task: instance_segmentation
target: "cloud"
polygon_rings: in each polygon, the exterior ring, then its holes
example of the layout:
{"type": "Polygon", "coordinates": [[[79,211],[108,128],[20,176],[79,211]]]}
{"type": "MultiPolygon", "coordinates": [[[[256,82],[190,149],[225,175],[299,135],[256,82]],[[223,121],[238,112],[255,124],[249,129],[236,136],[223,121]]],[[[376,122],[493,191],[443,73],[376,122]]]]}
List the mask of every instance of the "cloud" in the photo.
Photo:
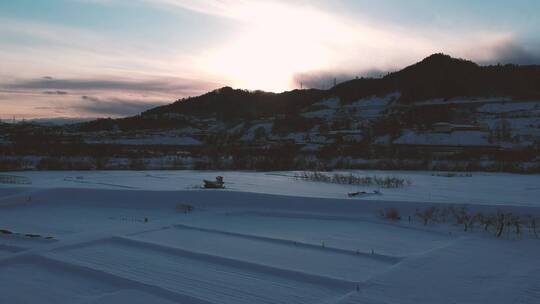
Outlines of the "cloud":
{"type": "Polygon", "coordinates": [[[43,94],[50,95],[66,95],[69,93],[65,91],[55,90],[57,91],[44,91],[43,94]]]}
{"type": "MultiPolygon", "coordinates": [[[[243,0],[176,0],[141,0],[154,5],[163,6],[169,6],[176,7],[210,15],[214,15],[226,17],[231,17],[235,16],[233,7],[237,5],[246,5],[246,3],[250,3],[243,0]]],[[[261,2],[258,0],[251,0],[252,3],[261,2]]]]}
{"type": "MultiPolygon", "coordinates": [[[[3,76],[23,79],[12,83],[11,89],[49,91],[81,91],[76,95],[89,95],[114,91],[148,93],[152,98],[168,96],[180,97],[197,95],[226,84],[241,88],[279,91],[298,87],[300,82],[310,87],[326,87],[333,82],[333,78],[343,79],[372,74],[373,71],[387,71],[396,70],[437,52],[444,52],[453,56],[472,59],[481,62],[513,61],[519,63],[536,62],[537,56],[529,50],[517,47],[519,43],[514,32],[498,30],[505,27],[493,27],[475,23],[471,26],[443,26],[435,21],[429,28],[417,22],[404,23],[392,18],[385,18],[385,12],[374,14],[351,8],[346,1],[297,0],[77,0],[105,4],[119,4],[106,8],[122,10],[124,5],[145,5],[148,9],[165,8],[167,13],[181,11],[175,24],[163,23],[163,31],[176,32],[174,26],[183,26],[187,11],[205,14],[231,25],[216,29],[216,36],[230,39],[207,39],[197,31],[186,35],[156,35],[156,40],[133,36],[122,26],[110,31],[104,31],[97,28],[46,22],[0,18],[0,56],[3,60],[3,76]],[[3,35],[21,38],[1,40],[3,35]],[[514,45],[501,46],[506,41],[514,41],[514,45]],[[35,79],[39,75],[53,75],[35,79]],[[204,48],[198,40],[204,40],[204,48]]],[[[208,26],[201,20],[201,28],[208,26]]]]}
{"type": "Polygon", "coordinates": [[[173,102],[175,100],[174,96],[159,94],[149,94],[129,92],[105,91],[93,91],[89,92],[77,91],[71,91],[67,94],[44,94],[40,91],[15,91],[7,94],[0,94],[2,105],[0,108],[4,113],[0,114],[0,117],[10,117],[15,116],[18,118],[39,118],[56,117],[60,115],[64,117],[76,117],[80,118],[89,117],[124,117],[138,114],[143,111],[148,109],[173,102]]]}
{"type": "Polygon", "coordinates": [[[144,92],[151,92],[165,94],[175,94],[180,97],[194,93],[196,94],[201,93],[216,87],[216,85],[209,82],[196,80],[184,79],[171,79],[145,80],[131,80],[127,79],[123,80],[91,79],[58,79],[50,77],[43,77],[38,79],[33,79],[19,80],[3,85],[4,88],[11,90],[46,90],[42,94],[55,95],[65,95],[69,93],[65,90],[80,91],[121,91],[144,92]]]}
{"type": "Polygon", "coordinates": [[[139,0],[158,6],[175,7],[200,13],[210,15],[234,19],[238,21],[245,21],[250,22],[257,19],[259,16],[252,14],[253,9],[260,9],[271,8],[277,6],[281,6],[285,8],[297,6],[312,7],[325,3],[325,1],[305,0],[139,0]]]}
{"type": "Polygon", "coordinates": [[[150,108],[173,102],[181,97],[196,96],[213,89],[218,85],[205,81],[194,79],[156,77],[155,79],[141,79],[115,78],[111,79],[91,78],[83,79],[60,78],[49,76],[41,77],[13,80],[8,83],[0,84],[0,94],[3,104],[0,110],[0,115],[23,117],[27,118],[65,116],[78,117],[123,117],[137,114],[150,108]]]}
{"type": "MultiPolygon", "coordinates": [[[[226,17],[243,24],[237,35],[226,43],[205,51],[205,60],[199,65],[205,73],[224,79],[233,86],[238,87],[276,91],[298,87],[298,75],[305,75],[314,70],[321,70],[339,76],[367,75],[373,71],[392,71],[414,63],[434,53],[443,52],[460,58],[469,53],[478,57],[477,53],[485,52],[513,35],[509,32],[478,28],[421,27],[414,24],[399,24],[393,20],[376,19],[371,16],[362,16],[361,12],[354,16],[343,14],[335,9],[329,9],[317,1],[281,1],[277,0],[263,1],[235,1],[229,0],[217,1],[205,0],[199,1],[147,0],[177,6],[182,8],[217,16],[226,17]]],[[[325,82],[326,75],[316,75],[305,81],[318,87],[325,82]]]]}
{"type": "Polygon", "coordinates": [[[69,108],[64,106],[39,106],[32,108],[35,110],[42,111],[46,111],[50,113],[60,114],[64,114],[69,113],[69,108]]]}
{"type": "Polygon", "coordinates": [[[158,101],[146,101],[116,98],[111,98],[103,99],[99,97],[89,96],[80,96],[83,103],[73,106],[80,111],[98,116],[114,116],[118,117],[135,115],[144,111],[162,104],[158,101]]]}
{"type": "Polygon", "coordinates": [[[31,78],[40,75],[45,75],[42,80],[55,80],[52,75],[63,75],[63,77],[86,79],[98,76],[103,79],[123,78],[127,75],[134,78],[171,78],[194,79],[199,78],[212,79],[201,74],[195,63],[201,50],[186,49],[185,45],[190,43],[180,39],[184,37],[171,35],[155,41],[138,37],[129,37],[130,31],[126,30],[103,31],[96,28],[65,25],[55,23],[4,17],[0,17],[0,57],[3,61],[0,73],[0,80],[12,78],[31,78]]]}
{"type": "Polygon", "coordinates": [[[472,48],[464,52],[457,54],[450,54],[459,57],[471,60],[481,65],[506,64],[528,65],[535,64],[540,64],[540,44],[530,43],[525,43],[523,39],[517,36],[509,34],[482,47],[472,48]]]}
{"type": "Polygon", "coordinates": [[[41,106],[37,107],[34,107],[34,109],[40,110],[44,110],[57,109],[57,107],[41,106]]]}
{"type": "Polygon", "coordinates": [[[524,46],[520,45],[513,41],[509,41],[498,46],[493,49],[493,58],[490,63],[499,63],[503,64],[510,63],[524,65],[536,64],[540,64],[540,50],[534,50],[526,49],[524,46]]]}

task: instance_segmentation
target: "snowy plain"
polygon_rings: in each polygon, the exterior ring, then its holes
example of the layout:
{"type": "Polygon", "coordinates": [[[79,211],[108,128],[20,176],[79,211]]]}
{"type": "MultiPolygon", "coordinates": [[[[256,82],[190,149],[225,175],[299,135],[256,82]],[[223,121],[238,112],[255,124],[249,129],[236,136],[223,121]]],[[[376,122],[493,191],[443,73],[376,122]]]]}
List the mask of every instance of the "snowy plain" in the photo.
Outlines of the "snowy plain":
{"type": "Polygon", "coordinates": [[[27,177],[33,182],[28,185],[0,185],[0,303],[383,303],[540,303],[540,241],[529,232],[519,236],[505,233],[501,239],[479,228],[471,232],[451,223],[436,223],[425,226],[414,216],[415,210],[435,206],[467,206],[472,210],[493,213],[499,210],[526,215],[540,216],[540,175],[474,173],[470,176],[438,176],[430,172],[384,171],[345,171],[364,176],[397,176],[412,181],[410,186],[394,189],[311,182],[295,178],[296,172],[135,171],[101,171],[59,172],[18,172],[9,174],[27,177]],[[221,190],[201,190],[202,179],[212,179],[218,175],[224,175],[227,189],[221,190]],[[399,209],[402,221],[390,221],[379,216],[380,211],[390,207],[399,209]],[[382,195],[348,198],[347,192],[380,190],[382,195]],[[193,205],[193,212],[185,213],[181,206],[193,205]]]}

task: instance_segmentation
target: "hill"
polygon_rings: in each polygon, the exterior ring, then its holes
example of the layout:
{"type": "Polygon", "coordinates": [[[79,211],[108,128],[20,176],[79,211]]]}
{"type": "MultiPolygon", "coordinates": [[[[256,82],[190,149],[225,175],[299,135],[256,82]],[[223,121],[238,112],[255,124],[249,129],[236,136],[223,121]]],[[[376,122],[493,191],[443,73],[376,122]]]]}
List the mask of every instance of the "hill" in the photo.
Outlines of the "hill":
{"type": "MultiPolygon", "coordinates": [[[[448,99],[452,98],[509,97],[516,99],[540,99],[540,66],[522,66],[514,65],[480,66],[470,61],[455,58],[442,54],[434,54],[415,64],[381,78],[364,78],[347,81],[339,84],[329,90],[296,90],[280,93],[241,90],[225,87],[200,96],[180,99],[171,104],[148,110],[135,117],[117,120],[118,125],[131,129],[131,127],[152,128],[182,126],[182,116],[212,117],[227,122],[243,119],[255,119],[279,115],[296,115],[304,108],[311,105],[324,98],[338,97],[345,103],[372,96],[383,96],[397,91],[401,93],[398,102],[404,104],[409,104],[413,102],[439,98],[448,99]],[[177,120],[172,124],[166,120],[172,118],[177,120]],[[152,122],[149,120],[158,118],[160,122],[152,122]]],[[[107,128],[111,126],[102,121],[83,124],[86,128],[97,129],[101,127],[107,128]]]]}
{"type": "Polygon", "coordinates": [[[540,172],[540,66],[480,66],[470,61],[455,58],[442,54],[435,54],[415,64],[380,78],[360,78],[341,83],[328,90],[296,90],[280,93],[241,90],[225,87],[200,96],[181,99],[173,103],[146,111],[136,116],[119,119],[102,119],[70,126],[0,125],[0,155],[13,158],[33,154],[46,159],[34,158],[29,166],[44,168],[77,168],[89,158],[94,160],[83,167],[139,168],[151,166],[157,168],[209,168],[260,169],[264,170],[351,167],[416,169],[497,170],[528,172],[540,172]],[[77,158],[72,165],[64,165],[66,157],[77,158]]]}

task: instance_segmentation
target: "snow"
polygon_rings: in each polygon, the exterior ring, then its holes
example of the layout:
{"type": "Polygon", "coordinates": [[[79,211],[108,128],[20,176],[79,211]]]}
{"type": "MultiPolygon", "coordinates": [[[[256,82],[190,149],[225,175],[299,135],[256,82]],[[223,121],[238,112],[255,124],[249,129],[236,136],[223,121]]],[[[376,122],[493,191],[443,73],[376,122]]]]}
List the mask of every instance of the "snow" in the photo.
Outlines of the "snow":
{"type": "Polygon", "coordinates": [[[86,142],[91,143],[110,144],[127,145],[181,145],[188,146],[199,145],[203,144],[200,141],[193,138],[184,136],[180,137],[156,136],[152,136],[150,137],[130,138],[108,139],[99,139],[88,141],[86,142]]]}
{"type": "Polygon", "coordinates": [[[514,102],[494,103],[486,104],[482,106],[477,109],[478,112],[482,112],[496,114],[512,112],[519,111],[525,111],[540,110],[540,104],[539,100],[534,102],[514,102]]]}
{"type": "Polygon", "coordinates": [[[202,130],[198,128],[195,128],[190,126],[188,127],[187,127],[176,129],[173,131],[177,134],[182,134],[186,135],[196,133],[203,131],[202,130]]]}
{"type": "Polygon", "coordinates": [[[521,118],[485,118],[481,120],[482,122],[489,126],[490,130],[496,130],[498,124],[504,121],[504,122],[508,123],[511,132],[513,136],[520,135],[530,135],[540,137],[540,118],[534,117],[525,117],[521,118]]]}
{"type": "Polygon", "coordinates": [[[256,124],[249,128],[246,133],[242,136],[240,140],[245,141],[251,141],[255,139],[256,133],[257,130],[260,129],[264,130],[264,135],[269,135],[271,132],[273,125],[272,121],[271,123],[262,123],[256,124]]]}
{"type": "Polygon", "coordinates": [[[339,98],[335,97],[334,98],[330,98],[322,100],[316,103],[314,103],[314,106],[325,106],[329,108],[337,108],[339,107],[341,102],[339,98]]]}
{"type": "MultiPolygon", "coordinates": [[[[22,190],[28,187],[11,185],[0,186],[0,205],[14,202],[16,198],[25,203],[25,194],[43,190],[64,188],[126,190],[138,191],[142,190],[163,191],[192,190],[200,187],[203,179],[212,179],[219,175],[224,176],[227,184],[227,191],[244,192],[290,196],[343,199],[348,192],[363,190],[368,191],[377,190],[377,187],[331,184],[301,181],[293,177],[302,172],[279,172],[193,171],[83,171],[19,172],[15,175],[27,177],[32,180],[31,190],[22,190]]],[[[347,174],[352,173],[363,176],[397,176],[412,182],[411,186],[398,189],[380,189],[384,195],[364,198],[366,200],[473,204],[539,206],[540,186],[540,175],[524,175],[505,173],[472,172],[472,177],[461,177],[449,178],[432,176],[433,172],[417,171],[346,170],[338,171],[347,174]]]]}
{"type": "MultiPolygon", "coordinates": [[[[307,144],[303,147],[302,147],[301,151],[311,152],[318,151],[323,148],[323,145],[316,143],[311,143],[307,144]]],[[[321,142],[320,139],[312,139],[311,142],[321,142]]]]}
{"type": "Polygon", "coordinates": [[[360,134],[355,134],[357,135],[345,135],[341,138],[346,142],[361,142],[363,140],[364,136],[360,134]]]}
{"type": "Polygon", "coordinates": [[[473,232],[464,232],[462,226],[445,223],[422,225],[414,215],[417,208],[467,204],[472,212],[493,213],[499,210],[525,215],[540,216],[540,175],[522,175],[473,172],[471,177],[437,177],[428,172],[380,171],[342,171],[369,176],[397,176],[412,180],[411,186],[397,189],[381,189],[382,195],[348,199],[347,192],[376,188],[302,181],[292,177],[298,172],[116,171],[58,172],[20,172],[16,174],[33,179],[31,185],[0,185],[0,228],[17,234],[0,234],[0,303],[364,303],[531,303],[540,303],[540,241],[527,231],[519,237],[507,232],[499,239],[477,227],[473,232]],[[201,190],[199,186],[203,178],[209,179],[223,174],[227,188],[223,190],[201,190]],[[379,211],[391,207],[399,208],[402,220],[394,222],[380,218],[379,211]],[[189,204],[195,208],[191,213],[177,212],[177,204],[189,204]],[[42,236],[28,238],[29,233],[42,236]]]}
{"type": "Polygon", "coordinates": [[[280,137],[280,139],[290,140],[299,143],[304,143],[306,138],[306,133],[302,132],[291,132],[293,133],[289,133],[285,136],[280,137]]]}
{"type": "Polygon", "coordinates": [[[298,303],[311,303],[325,299],[335,298],[354,285],[350,283],[322,278],[314,278],[276,269],[269,269],[261,266],[239,261],[207,255],[194,253],[190,251],[136,241],[116,238],[82,247],[69,248],[53,254],[60,260],[95,269],[129,280],[136,280],[146,284],[157,284],[165,290],[180,294],[209,303],[290,303],[294,301],[298,303]],[[157,259],[160,263],[146,263],[157,259]]]}
{"type": "Polygon", "coordinates": [[[362,109],[374,109],[383,108],[387,106],[391,102],[397,100],[401,96],[401,92],[394,92],[381,97],[376,96],[372,96],[367,98],[360,99],[354,102],[347,107],[354,107],[362,109]]]}
{"type": "Polygon", "coordinates": [[[178,303],[158,296],[153,295],[141,290],[148,289],[138,284],[90,270],[80,268],[63,262],[59,262],[43,257],[30,256],[22,258],[16,258],[3,263],[0,275],[0,303],[157,303],[161,304],[178,303]]]}
{"type": "Polygon", "coordinates": [[[390,135],[382,135],[384,136],[380,136],[374,139],[373,143],[376,145],[388,145],[392,142],[391,141],[390,135]]]}
{"type": "Polygon", "coordinates": [[[415,102],[414,105],[422,106],[423,105],[441,105],[448,104],[446,105],[455,104],[475,104],[496,103],[494,104],[501,103],[512,102],[512,98],[506,97],[500,96],[502,97],[493,97],[471,98],[456,98],[446,99],[440,98],[422,101],[415,102]]]}
{"type": "MultiPolygon", "coordinates": [[[[314,275],[321,275],[340,280],[348,280],[353,281],[359,278],[367,278],[384,268],[393,265],[391,261],[382,260],[375,256],[365,255],[359,256],[346,252],[323,250],[319,244],[294,243],[277,239],[243,234],[226,232],[218,230],[198,228],[193,228],[189,226],[180,225],[173,228],[147,232],[137,235],[136,239],[149,240],[153,243],[167,244],[177,247],[188,247],[193,251],[206,254],[211,254],[217,251],[225,257],[281,269],[286,269],[314,275]],[[328,264],[320,264],[319,261],[336,259],[336,263],[328,264]],[[240,246],[246,249],[240,251],[236,250],[240,246]],[[305,258],[310,255],[310,259],[305,258]]],[[[266,220],[264,216],[258,219],[266,220]]]]}
{"type": "Polygon", "coordinates": [[[308,112],[305,112],[301,114],[303,117],[310,118],[321,118],[327,120],[332,120],[336,112],[336,110],[334,109],[325,109],[321,110],[308,112]]]}
{"type": "Polygon", "coordinates": [[[227,133],[232,134],[242,131],[242,130],[245,126],[245,123],[241,123],[237,124],[237,125],[233,127],[228,130],[227,129],[227,133]]]}
{"type": "MultiPolygon", "coordinates": [[[[308,143],[312,143],[318,145],[317,150],[326,144],[331,143],[335,141],[333,138],[328,138],[325,136],[318,133],[314,133],[310,132],[312,133],[306,133],[309,135],[308,139],[309,139],[308,143]]],[[[303,140],[302,137],[301,140],[303,140]]]]}
{"type": "MultiPolygon", "coordinates": [[[[380,97],[376,96],[372,96],[360,99],[350,104],[343,105],[342,109],[346,111],[356,118],[363,120],[379,117],[391,102],[398,99],[400,95],[399,91],[380,97]]],[[[305,112],[301,114],[303,116],[307,118],[320,118],[329,121],[333,120],[339,111],[340,106],[340,102],[339,98],[331,98],[333,99],[328,99],[315,103],[314,106],[321,106],[327,108],[321,110],[305,112]]]]}
{"type": "Polygon", "coordinates": [[[407,260],[375,279],[365,288],[361,294],[354,294],[341,303],[369,303],[373,299],[377,299],[381,303],[536,303],[540,300],[540,271],[538,260],[538,241],[525,241],[517,246],[513,241],[503,241],[503,247],[497,240],[460,239],[450,246],[428,254],[418,256],[407,260]],[[523,247],[530,246],[528,251],[521,251],[523,247]],[[408,296],[402,295],[405,289],[408,296]],[[470,290],[470,292],[458,292],[464,290],[470,290]]]}
{"type": "Polygon", "coordinates": [[[418,133],[408,130],[400,137],[394,141],[394,144],[416,145],[451,146],[486,146],[491,145],[488,141],[488,135],[486,132],[478,131],[455,131],[451,133],[418,133]]]}

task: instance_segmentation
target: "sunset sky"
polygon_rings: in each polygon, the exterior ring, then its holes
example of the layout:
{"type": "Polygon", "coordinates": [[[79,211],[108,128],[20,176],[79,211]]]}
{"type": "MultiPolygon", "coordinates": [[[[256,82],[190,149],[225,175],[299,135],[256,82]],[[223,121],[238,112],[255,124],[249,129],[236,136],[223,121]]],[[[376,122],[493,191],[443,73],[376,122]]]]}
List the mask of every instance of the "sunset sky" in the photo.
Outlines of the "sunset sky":
{"type": "Polygon", "coordinates": [[[358,76],[376,76],[411,64],[435,52],[442,52],[458,57],[470,59],[482,64],[509,62],[523,64],[540,63],[540,1],[532,0],[457,0],[452,1],[404,0],[368,1],[364,0],[320,1],[282,0],[1,0],[0,8],[0,118],[73,117],[117,117],[135,114],[143,110],[184,97],[197,95],[227,85],[237,88],[256,89],[279,92],[301,87],[329,88],[335,76],[341,81],[358,76]]]}

